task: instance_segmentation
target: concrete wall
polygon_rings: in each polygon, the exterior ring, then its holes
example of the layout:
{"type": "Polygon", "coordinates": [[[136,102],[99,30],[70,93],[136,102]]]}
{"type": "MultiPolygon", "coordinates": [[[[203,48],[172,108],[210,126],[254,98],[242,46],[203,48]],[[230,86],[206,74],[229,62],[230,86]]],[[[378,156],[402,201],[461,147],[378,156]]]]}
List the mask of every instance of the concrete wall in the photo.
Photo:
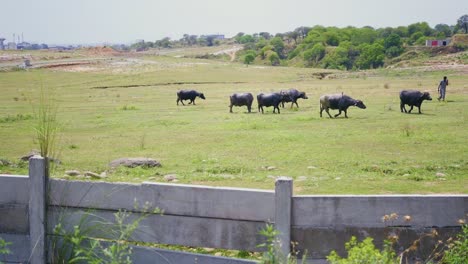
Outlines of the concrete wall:
{"type": "Polygon", "coordinates": [[[416,253],[420,258],[428,255],[432,250],[437,240],[447,238],[460,231],[458,219],[464,219],[468,211],[468,195],[463,195],[343,195],[339,196],[299,196],[293,197],[292,227],[292,234],[291,239],[298,242],[298,248],[301,252],[308,251],[310,258],[323,259],[334,249],[341,254],[345,253],[344,243],[350,240],[351,236],[355,236],[361,239],[370,236],[374,238],[374,242],[380,246],[389,235],[397,235],[399,240],[395,247],[399,250],[403,250],[409,247],[412,242],[436,229],[438,233],[438,237],[428,237],[421,241],[421,245],[416,253]],[[393,213],[398,214],[398,218],[391,221],[383,222],[382,217],[393,213]],[[405,220],[405,216],[411,216],[411,221],[405,220]]]}
{"type": "MultiPolygon", "coordinates": [[[[282,233],[278,238],[282,240],[282,245],[289,245],[290,239],[299,243],[297,249],[308,252],[308,257],[318,261],[322,260],[334,249],[340,253],[344,253],[344,244],[353,235],[361,238],[372,236],[378,246],[390,234],[396,234],[401,238],[397,249],[404,249],[412,242],[435,228],[439,231],[439,237],[432,237],[421,244],[421,249],[416,253],[422,256],[429,250],[438,239],[453,235],[460,230],[457,220],[465,217],[468,212],[468,195],[400,195],[384,196],[380,195],[302,196],[292,196],[292,183],[287,179],[278,180],[275,191],[166,184],[145,182],[138,184],[73,181],[50,179],[49,184],[48,220],[47,231],[50,235],[54,226],[60,222],[69,230],[87,216],[83,226],[96,226],[97,222],[113,222],[114,213],[121,209],[132,212],[129,222],[138,217],[144,212],[145,204],[165,210],[163,215],[152,214],[143,220],[131,239],[135,241],[193,246],[259,251],[256,246],[265,240],[257,233],[269,222],[275,222],[282,233]],[[390,222],[382,223],[382,216],[396,212],[400,218],[390,222]],[[405,214],[411,216],[411,221],[404,221],[405,214]]],[[[0,236],[15,243],[12,246],[14,254],[0,257],[1,261],[11,261],[24,262],[30,254],[28,250],[30,246],[30,224],[35,218],[28,217],[28,207],[30,191],[28,176],[12,176],[0,175],[0,236]]],[[[92,233],[95,237],[112,238],[112,232],[100,227],[92,233]]],[[[155,250],[148,248],[139,248],[135,252],[146,252],[155,250]]],[[[144,254],[138,258],[146,258],[144,254]]]]}
{"type": "Polygon", "coordinates": [[[6,241],[12,243],[8,248],[13,253],[9,255],[0,255],[0,261],[7,263],[17,263],[26,262],[29,257],[29,249],[30,245],[29,238],[29,223],[28,214],[29,192],[29,180],[27,176],[4,175],[0,175],[0,237],[6,241]]]}

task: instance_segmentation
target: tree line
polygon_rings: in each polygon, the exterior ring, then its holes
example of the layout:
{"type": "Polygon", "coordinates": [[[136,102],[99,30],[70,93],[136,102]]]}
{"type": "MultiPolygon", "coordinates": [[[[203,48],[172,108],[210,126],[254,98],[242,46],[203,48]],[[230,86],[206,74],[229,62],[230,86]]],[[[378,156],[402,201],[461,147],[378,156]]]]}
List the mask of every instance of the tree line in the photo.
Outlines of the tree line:
{"type": "MultiPolygon", "coordinates": [[[[318,26],[310,27],[298,27],[292,31],[273,35],[267,32],[261,32],[253,34],[238,33],[231,41],[243,45],[244,49],[238,53],[240,60],[246,64],[254,63],[259,64],[314,67],[345,70],[378,68],[384,65],[385,61],[399,56],[407,49],[412,46],[424,45],[427,39],[444,39],[459,33],[468,33],[468,15],[463,15],[457,21],[456,25],[438,24],[432,29],[425,21],[406,26],[379,28],[378,29],[368,26],[360,28],[350,26],[343,28],[318,26]]],[[[152,42],[137,43],[133,45],[145,45],[152,48],[165,48],[191,46],[211,46],[218,45],[224,41],[211,36],[201,36],[185,34],[180,40],[172,40],[165,38],[152,42]]],[[[460,47],[465,50],[468,47],[460,47]]]]}

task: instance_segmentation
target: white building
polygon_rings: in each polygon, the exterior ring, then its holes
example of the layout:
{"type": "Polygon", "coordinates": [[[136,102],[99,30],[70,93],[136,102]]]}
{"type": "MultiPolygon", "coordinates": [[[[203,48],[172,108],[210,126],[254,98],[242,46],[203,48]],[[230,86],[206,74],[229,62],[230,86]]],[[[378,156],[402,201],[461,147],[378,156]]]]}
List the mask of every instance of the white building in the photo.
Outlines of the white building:
{"type": "Polygon", "coordinates": [[[446,46],[450,43],[450,39],[446,39],[442,40],[426,40],[426,46],[429,47],[437,47],[446,46]]]}

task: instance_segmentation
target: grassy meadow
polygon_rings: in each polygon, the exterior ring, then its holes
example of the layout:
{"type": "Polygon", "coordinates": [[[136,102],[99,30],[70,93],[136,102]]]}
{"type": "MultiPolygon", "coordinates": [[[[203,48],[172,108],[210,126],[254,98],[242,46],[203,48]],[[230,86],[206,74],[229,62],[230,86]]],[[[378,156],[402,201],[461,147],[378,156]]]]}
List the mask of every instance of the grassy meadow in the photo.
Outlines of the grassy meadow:
{"type": "Polygon", "coordinates": [[[93,171],[99,173],[107,171],[106,181],[140,182],[147,181],[164,181],[164,175],[175,174],[179,183],[270,189],[274,188],[275,177],[288,176],[294,178],[295,194],[323,194],[468,193],[468,76],[456,70],[436,71],[389,69],[350,73],[325,71],[332,74],[330,78],[317,79],[318,69],[257,66],[248,66],[230,62],[156,56],[148,56],[135,59],[117,57],[91,65],[21,71],[0,72],[0,158],[12,161],[12,165],[0,165],[0,173],[27,174],[27,166],[18,162],[19,157],[38,147],[34,139],[34,120],[33,106],[37,104],[41,86],[59,106],[58,117],[62,127],[57,151],[62,162],[54,171],[54,177],[63,177],[65,170],[93,171]],[[253,106],[254,112],[248,115],[246,107],[234,107],[234,113],[229,113],[229,95],[235,92],[268,92],[294,88],[306,92],[310,99],[298,101],[300,108],[290,109],[289,103],[278,116],[271,107],[263,114],[257,113],[256,100],[253,106]],[[367,109],[349,108],[347,118],[319,118],[319,98],[321,94],[342,92],[365,102],[367,109]],[[398,92],[403,89],[429,90],[434,100],[423,102],[421,116],[415,108],[412,114],[400,114],[398,92]],[[142,168],[109,170],[108,162],[121,157],[148,157],[162,161],[162,168],[142,168]],[[176,106],[176,90],[190,88],[203,92],[207,100],[196,99],[197,105],[176,106]],[[444,75],[449,76],[447,102],[437,102],[437,84],[444,75]]]}

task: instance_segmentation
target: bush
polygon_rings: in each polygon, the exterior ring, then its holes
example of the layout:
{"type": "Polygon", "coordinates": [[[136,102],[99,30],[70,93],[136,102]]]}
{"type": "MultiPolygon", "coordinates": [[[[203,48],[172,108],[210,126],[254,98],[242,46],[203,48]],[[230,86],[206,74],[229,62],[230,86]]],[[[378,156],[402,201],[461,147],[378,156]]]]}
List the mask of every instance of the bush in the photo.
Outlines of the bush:
{"type": "Polygon", "coordinates": [[[4,239],[0,237],[0,255],[4,255],[9,254],[11,253],[8,247],[8,246],[12,244],[10,242],[6,242],[4,239]]]}
{"type": "Polygon", "coordinates": [[[450,248],[446,251],[444,256],[442,260],[442,263],[452,264],[459,263],[468,263],[468,224],[467,226],[466,224],[462,226],[462,231],[461,233],[457,235],[457,240],[447,246],[450,248]]]}
{"type": "Polygon", "coordinates": [[[384,241],[384,249],[381,251],[375,248],[372,238],[368,237],[361,242],[357,241],[356,237],[353,236],[350,241],[345,244],[345,247],[348,253],[347,258],[343,258],[338,255],[336,251],[332,251],[328,257],[327,255],[327,260],[332,264],[353,264],[357,263],[362,264],[390,264],[397,263],[396,254],[392,248],[390,241],[384,241]]]}

